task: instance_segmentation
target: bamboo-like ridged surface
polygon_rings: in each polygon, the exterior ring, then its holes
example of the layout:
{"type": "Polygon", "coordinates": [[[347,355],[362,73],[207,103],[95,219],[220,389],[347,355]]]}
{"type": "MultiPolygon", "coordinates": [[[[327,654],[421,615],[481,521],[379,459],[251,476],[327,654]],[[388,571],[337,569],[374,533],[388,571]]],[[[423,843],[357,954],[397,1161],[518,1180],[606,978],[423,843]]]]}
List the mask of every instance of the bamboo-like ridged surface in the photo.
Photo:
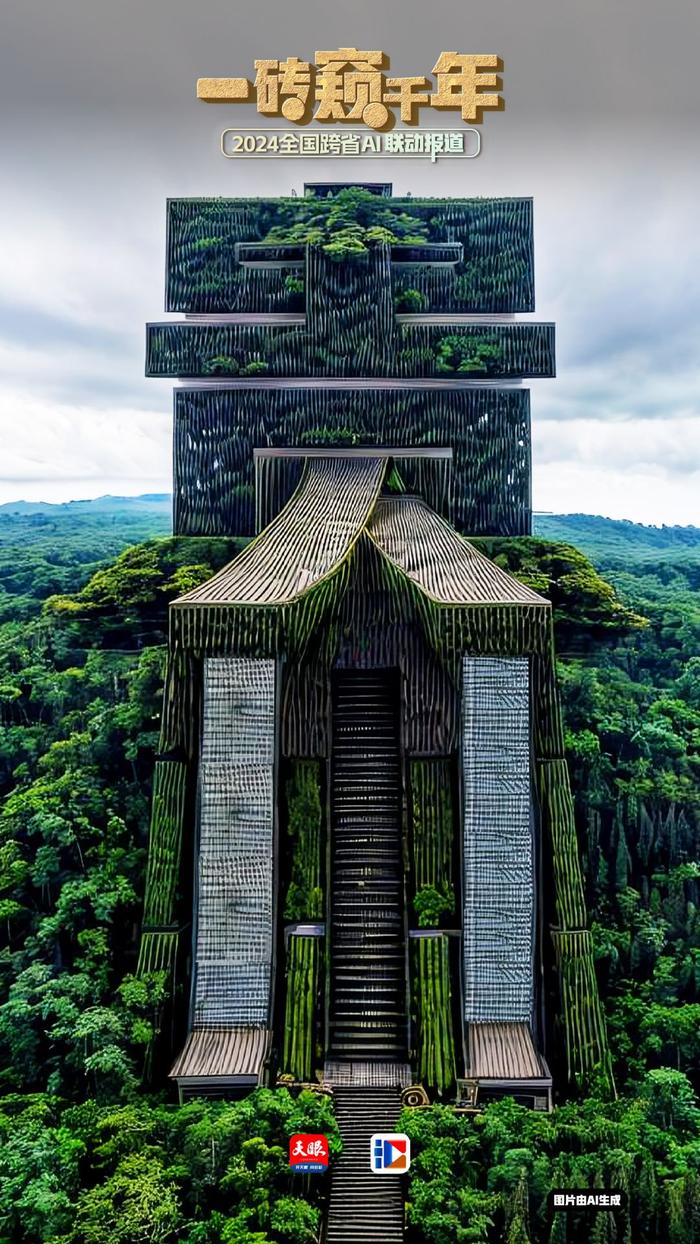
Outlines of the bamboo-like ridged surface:
{"type": "MultiPolygon", "coordinates": [[[[285,749],[289,755],[326,755],[327,688],[332,663],[398,664],[403,670],[404,701],[409,709],[401,728],[410,750],[447,751],[453,746],[456,710],[450,694],[426,696],[438,714],[434,721],[411,712],[411,686],[420,693],[420,669],[430,670],[417,640],[453,669],[461,653],[532,656],[536,691],[535,737],[536,781],[546,851],[553,864],[557,949],[562,1001],[562,1020],[569,1068],[579,1084],[594,1074],[611,1084],[609,1054],[594,973],[590,941],[585,932],[586,917],[568,774],[563,756],[551,757],[563,745],[552,662],[551,610],[537,605],[440,606],[429,600],[418,586],[363,536],[336,571],[289,606],[266,608],[189,605],[171,609],[171,656],[167,680],[162,746],[194,759],[196,755],[201,656],[240,651],[262,656],[286,653],[298,684],[287,684],[283,716],[285,749]],[[313,688],[310,701],[298,695],[301,686],[313,688]],[[353,647],[362,636],[363,653],[353,647]]],[[[306,1055],[294,1054],[294,1066],[307,1068],[306,1055]]],[[[291,994],[299,1004],[298,964],[291,994]]]]}
{"type": "MultiPolygon", "coordinates": [[[[195,312],[306,312],[304,324],[153,325],[149,331],[148,369],[152,375],[236,377],[236,388],[177,396],[176,519],[178,532],[252,532],[255,523],[252,448],[278,444],[448,444],[455,451],[451,481],[428,465],[402,467],[402,477],[463,531],[514,534],[529,531],[529,409],[527,393],[485,389],[296,390],[284,387],[288,378],[503,379],[554,374],[552,325],[445,325],[396,321],[395,310],[440,314],[533,310],[532,213],[529,200],[394,200],[394,207],[415,216],[427,243],[462,243],[465,260],[453,268],[392,263],[389,246],[374,247],[359,263],[336,263],[316,247],[308,247],[305,270],[243,268],[235,257],[237,241],[262,241],[274,226],[291,224],[300,211],[294,200],[174,201],[169,208],[168,309],[195,312]],[[252,375],[280,380],[277,388],[240,387],[252,375]]],[[[432,558],[436,534],[390,538],[391,556],[370,542],[365,520],[350,539],[324,543],[328,561],[314,570],[274,552],[281,578],[263,602],[257,587],[241,599],[228,567],[216,587],[171,609],[170,649],[161,743],[164,753],[196,763],[204,655],[285,656],[282,749],[300,756],[325,756],[329,677],[333,665],[394,664],[402,671],[403,743],[409,755],[449,752],[455,745],[457,669],[463,653],[532,657],[535,772],[545,852],[555,868],[552,916],[570,1077],[578,1083],[609,1074],[609,1057],[585,919],[580,869],[553,662],[551,610],[539,600],[510,599],[491,575],[480,590],[469,575],[457,591],[447,550],[437,586],[432,558]],[[310,570],[303,588],[298,571],[310,570]]],[[[318,989],[318,939],[291,938],[289,946],[285,1059],[296,1076],[308,1079],[313,1068],[313,1008],[318,989]]],[[[437,1045],[452,1028],[445,1012],[445,964],[428,960],[424,949],[433,1035],[423,1039],[425,1066],[436,1085],[449,1074],[449,1055],[437,1045]]],[[[164,914],[172,889],[165,859],[176,823],[162,808],[163,839],[149,864],[149,901],[157,915],[164,914]]],[[[262,520],[286,503],[296,482],[294,465],[269,464],[258,473],[266,494],[262,520]]],[[[145,969],[174,965],[178,936],[168,928],[143,934],[140,962],[145,969]]],[[[461,548],[456,567],[474,562],[461,548]]]]}
{"type": "Polygon", "coordinates": [[[199,743],[199,724],[201,713],[202,681],[202,660],[173,641],[173,617],[171,612],[170,621],[169,653],[166,666],[159,746],[160,753],[185,756],[190,760],[196,755],[199,743]]]}
{"type": "Polygon", "coordinates": [[[178,932],[143,932],[141,938],[137,968],[137,976],[144,976],[150,973],[163,972],[169,979],[168,984],[171,991],[174,985],[175,970],[179,937],[178,932]]]}
{"type": "Polygon", "coordinates": [[[536,766],[537,791],[542,815],[548,826],[552,850],[557,923],[561,929],[576,930],[586,927],[586,912],[574,817],[574,812],[566,760],[549,760],[543,761],[538,759],[536,766]]]}
{"type": "Polygon", "coordinates": [[[420,593],[411,582],[382,557],[374,544],[363,534],[344,573],[342,588],[334,601],[329,600],[324,613],[301,655],[287,661],[282,726],[283,749],[287,755],[328,756],[329,691],[332,668],[397,667],[401,677],[400,727],[403,750],[412,755],[443,754],[455,747],[458,709],[454,681],[426,638],[420,618],[420,593]]]}
{"type": "Polygon", "coordinates": [[[431,600],[440,605],[487,604],[519,604],[549,607],[545,599],[487,558],[472,545],[459,537],[453,527],[438,515],[419,497],[379,497],[367,526],[368,533],[386,557],[399,567],[431,600]]]}
{"type": "Polygon", "coordinates": [[[611,1063],[604,1018],[599,999],[590,931],[586,929],[569,930],[553,930],[552,935],[559,977],[562,1003],[562,1013],[569,1079],[571,1083],[583,1087],[590,1085],[593,1077],[597,1077],[598,1092],[614,1092],[611,1063]]]}
{"type": "Polygon", "coordinates": [[[323,835],[323,817],[321,803],[321,769],[317,762],[305,760],[292,762],[290,776],[286,784],[287,841],[291,848],[291,863],[284,915],[287,920],[318,920],[323,918],[324,909],[322,883],[323,835]]]}
{"type": "Polygon", "coordinates": [[[425,886],[432,886],[444,895],[453,892],[453,842],[455,830],[452,783],[452,762],[448,759],[412,759],[409,763],[409,781],[411,805],[411,844],[414,886],[416,891],[425,886]]]}
{"type": "Polygon", "coordinates": [[[307,1082],[311,1080],[314,1067],[315,1051],[315,1017],[317,1010],[321,957],[320,938],[293,934],[288,939],[286,974],[286,995],[282,1065],[283,1072],[294,1076],[296,1080],[307,1082]]]}
{"type": "Polygon", "coordinates": [[[417,1080],[441,1095],[453,1086],[456,1078],[456,1066],[452,1014],[449,940],[446,936],[439,934],[412,940],[412,958],[414,977],[413,995],[417,1021],[417,1080]]]}
{"type": "Polygon", "coordinates": [[[532,678],[533,698],[533,729],[536,754],[542,760],[564,758],[565,746],[559,694],[556,677],[556,666],[552,625],[549,630],[548,641],[533,662],[532,678]]]}
{"type": "MultiPolygon", "coordinates": [[[[338,572],[287,609],[181,608],[171,614],[171,644],[182,651],[170,662],[166,683],[161,738],[163,750],[193,757],[196,753],[197,716],[201,695],[199,666],[202,656],[235,653],[256,656],[287,655],[289,668],[295,661],[294,633],[305,648],[336,602],[340,600],[347,585],[348,566],[344,563],[338,572]]],[[[467,652],[489,654],[523,655],[537,650],[546,634],[546,612],[539,608],[509,606],[473,607],[449,610],[434,606],[435,618],[419,605],[420,633],[437,660],[444,660],[456,679],[457,660],[450,660],[450,653],[467,652]],[[426,615],[431,631],[425,630],[426,615]]],[[[408,627],[403,657],[399,656],[401,643],[394,628],[384,640],[379,638],[380,620],[375,612],[373,635],[363,637],[358,625],[356,654],[368,665],[379,660],[381,652],[392,653],[394,663],[406,664],[408,680],[409,652],[417,650],[408,627]]],[[[326,755],[322,733],[314,745],[307,741],[317,721],[308,721],[286,734],[288,754],[306,756],[326,755]]],[[[445,746],[454,736],[450,709],[431,697],[425,712],[434,715],[445,746]]],[[[414,734],[415,751],[442,751],[444,747],[424,746],[414,734]]],[[[339,644],[338,631],[330,631],[325,652],[339,644]]],[[[397,615],[387,609],[380,615],[392,623],[397,615]]],[[[285,705],[293,698],[285,696],[285,705]]]]}
{"type": "Polygon", "coordinates": [[[154,770],[148,857],[143,913],[143,931],[150,931],[152,926],[164,926],[174,924],[176,915],[175,905],[181,858],[181,848],[186,786],[186,766],[181,762],[157,760],[154,770]]]}
{"type": "Polygon", "coordinates": [[[396,334],[391,287],[390,246],[380,246],[368,253],[362,262],[336,263],[317,247],[311,246],[307,249],[306,272],[306,329],[300,334],[301,356],[307,358],[313,370],[320,365],[323,374],[345,375],[346,359],[351,358],[355,375],[372,374],[379,368],[381,374],[391,374],[396,334]]]}
{"type": "MultiPolygon", "coordinates": [[[[360,448],[353,446],[351,451],[359,456],[381,452],[391,459],[393,477],[400,477],[402,491],[420,495],[432,509],[449,519],[453,508],[452,493],[453,460],[448,457],[437,457],[439,450],[435,450],[435,457],[420,458],[411,456],[415,451],[397,449],[390,453],[390,446],[367,446],[360,448]]],[[[304,455],[313,456],[314,450],[294,446],[283,456],[260,454],[255,460],[256,531],[268,525],[284,506],[301,479],[304,465],[304,455]]],[[[333,450],[324,451],[314,447],[319,456],[325,451],[332,456],[333,450]]]]}
{"type": "Polygon", "coordinates": [[[183,605],[246,605],[265,606],[289,604],[333,571],[348,554],[377,501],[387,463],[380,459],[349,459],[324,458],[308,460],[300,486],[285,508],[236,559],[205,583],[174,601],[175,609],[183,605]]]}
{"type": "Polygon", "coordinates": [[[216,1028],[196,1029],[189,1034],[184,1047],[168,1074],[170,1079],[187,1078],[205,1080],[209,1078],[236,1078],[261,1080],[264,1063],[269,1053],[272,1033],[263,1027],[216,1028]]]}
{"type": "MultiPolygon", "coordinates": [[[[190,677],[192,659],[233,653],[261,657],[284,656],[300,665],[313,634],[328,621],[347,590],[355,545],[367,539],[363,534],[373,506],[370,496],[374,490],[376,500],[385,463],[369,465],[366,459],[344,459],[330,486],[328,471],[333,459],[320,459],[309,462],[305,481],[275,522],[214,578],[173,604],[170,611],[170,661],[167,675],[161,749],[195,755],[194,721],[198,720],[199,692],[196,673],[190,677]],[[303,585],[299,572],[310,570],[307,556],[309,541],[322,553],[323,573],[315,582],[312,573],[303,585]],[[356,477],[360,488],[349,510],[345,493],[356,477]],[[353,533],[348,516],[353,510],[358,529],[353,533]],[[339,553],[340,559],[334,566],[327,547],[339,553]],[[299,522],[299,507],[303,507],[303,522],[299,522]]],[[[414,567],[428,562],[434,543],[434,524],[437,520],[446,548],[441,562],[442,582],[448,584],[451,574],[450,555],[457,559],[461,595],[448,605],[430,598],[415,579],[382,553],[381,572],[374,573],[374,587],[383,584],[378,600],[370,583],[359,587],[355,609],[370,605],[371,616],[354,629],[366,648],[372,633],[376,660],[377,642],[397,653],[391,629],[397,618],[412,613],[434,653],[456,672],[455,663],[462,652],[514,655],[543,651],[551,641],[549,605],[480,555],[473,557],[456,534],[448,541],[449,528],[422,505],[414,509],[414,529],[402,526],[402,555],[408,555],[411,541],[417,547],[409,562],[414,567]]],[[[406,497],[395,506],[412,504],[406,497]]]]}
{"type": "Polygon", "coordinates": [[[137,975],[142,976],[152,972],[163,972],[170,978],[169,987],[173,988],[178,948],[178,938],[176,899],[181,867],[181,853],[187,773],[187,765],[173,761],[157,761],[154,770],[151,816],[141,936],[137,966],[137,975]]]}
{"type": "Polygon", "coordinates": [[[530,399],[527,389],[467,388],[392,389],[276,388],[176,389],[174,405],[174,533],[200,535],[237,533],[250,536],[270,522],[287,502],[302,475],[300,459],[262,458],[252,465],[255,448],[358,445],[396,447],[451,446],[452,462],[398,458],[398,467],[408,492],[416,493],[464,534],[530,534],[530,399]]]}
{"type": "Polygon", "coordinates": [[[328,337],[314,337],[309,327],[237,324],[153,323],[147,326],[146,375],[153,377],[178,377],[237,376],[253,365],[260,365],[259,375],[274,377],[358,377],[516,379],[554,376],[554,325],[545,323],[525,323],[449,327],[429,324],[397,323],[390,337],[375,338],[373,327],[360,319],[350,327],[328,319],[328,337]],[[447,371],[438,364],[437,350],[446,337],[458,339],[475,352],[482,343],[494,347],[496,354],[486,363],[447,371]]]}
{"type": "Polygon", "coordinates": [[[582,872],[568,768],[564,754],[564,740],[555,671],[553,635],[551,629],[548,642],[533,659],[534,709],[535,788],[546,860],[552,861],[553,893],[545,896],[559,982],[561,1011],[560,1017],[570,1082],[580,1088],[593,1085],[597,1092],[614,1094],[611,1061],[603,1012],[596,979],[592,944],[587,924],[582,872]]]}
{"type": "Polygon", "coordinates": [[[277,270],[243,268],[235,258],[235,242],[262,240],[272,222],[267,223],[268,201],[250,198],[241,200],[203,199],[169,200],[166,276],[166,310],[171,311],[204,312],[281,312],[294,309],[295,301],[285,284],[285,273],[277,270]]]}
{"type": "Polygon", "coordinates": [[[470,1024],[468,1030],[468,1049],[467,1076],[481,1079],[522,1080],[546,1078],[544,1068],[535,1048],[529,1024],[518,1022],[512,1022],[470,1024]]]}
{"type": "MultiPolygon", "coordinates": [[[[389,203],[424,226],[426,243],[462,243],[464,260],[453,268],[394,266],[392,274],[394,294],[408,288],[421,292],[425,309],[434,312],[513,312],[534,310],[532,202],[526,198],[474,199],[396,198],[389,203]]],[[[242,267],[235,258],[236,242],[263,241],[271,228],[292,217],[298,209],[298,199],[243,199],[173,199],[168,202],[167,311],[203,312],[275,313],[298,309],[298,297],[287,287],[284,271],[242,267]]]]}
{"type": "Polygon", "coordinates": [[[435,241],[446,239],[463,244],[463,261],[452,270],[427,265],[406,271],[396,264],[392,273],[394,294],[398,296],[403,289],[415,289],[424,297],[424,311],[435,313],[501,312],[534,311],[533,223],[531,199],[493,199],[489,200],[472,200],[416,201],[419,218],[428,221],[428,237],[435,241]]]}
{"type": "Polygon", "coordinates": [[[263,607],[292,605],[332,575],[347,558],[364,529],[385,557],[430,605],[463,608],[474,606],[512,606],[549,613],[550,603],[499,567],[465,541],[423,501],[414,497],[379,497],[386,462],[381,458],[321,458],[308,460],[301,483],[286,507],[260,535],[215,576],[172,603],[175,615],[189,606],[263,607]]]}

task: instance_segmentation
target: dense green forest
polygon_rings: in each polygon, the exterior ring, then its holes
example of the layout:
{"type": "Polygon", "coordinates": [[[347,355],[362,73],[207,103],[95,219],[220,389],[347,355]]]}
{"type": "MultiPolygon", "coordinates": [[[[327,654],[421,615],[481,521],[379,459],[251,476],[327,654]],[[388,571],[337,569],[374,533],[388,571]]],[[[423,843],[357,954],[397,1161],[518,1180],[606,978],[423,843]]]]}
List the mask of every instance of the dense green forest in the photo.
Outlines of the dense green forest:
{"type": "MultiPolygon", "coordinates": [[[[193,1102],[178,1108],[168,1092],[141,1088],[165,984],[159,976],[135,979],[135,952],[146,849],[150,784],[161,697],[167,600],[208,576],[236,552],[237,541],[211,538],[168,538],[169,500],[55,507],[0,507],[0,1095],[0,1243],[86,1244],[311,1242],[317,1238],[323,1181],[292,1181],[286,1161],[285,1139],[296,1130],[325,1131],[339,1145],[328,1098],[264,1089],[240,1103],[193,1102]]],[[[553,599],[568,747],[599,976],[608,1018],[619,1099],[570,1101],[543,1117],[504,1101],[473,1119],[441,1106],[406,1113],[401,1123],[415,1142],[409,1194],[410,1238],[415,1244],[507,1240],[509,1244],[559,1244],[579,1240],[683,1244],[700,1238],[700,848],[700,529],[646,528],[582,516],[540,516],[535,540],[479,541],[492,556],[553,599]],[[594,1217],[551,1215],[546,1194],[561,1186],[618,1187],[631,1193],[629,1212],[594,1217]]]]}
{"type": "Polygon", "coordinates": [[[700,549],[700,526],[652,526],[586,514],[555,515],[535,513],[533,521],[535,534],[550,540],[560,540],[575,545],[598,564],[611,565],[629,558],[636,563],[648,560],[696,560],[700,549]]]}
{"type": "Polygon", "coordinates": [[[0,505],[0,622],[30,618],[37,613],[37,604],[53,594],[72,590],[126,546],[155,536],[167,534],[171,529],[171,502],[168,495],[158,495],[129,498],[106,497],[94,501],[59,504],[17,502],[0,505]]]}

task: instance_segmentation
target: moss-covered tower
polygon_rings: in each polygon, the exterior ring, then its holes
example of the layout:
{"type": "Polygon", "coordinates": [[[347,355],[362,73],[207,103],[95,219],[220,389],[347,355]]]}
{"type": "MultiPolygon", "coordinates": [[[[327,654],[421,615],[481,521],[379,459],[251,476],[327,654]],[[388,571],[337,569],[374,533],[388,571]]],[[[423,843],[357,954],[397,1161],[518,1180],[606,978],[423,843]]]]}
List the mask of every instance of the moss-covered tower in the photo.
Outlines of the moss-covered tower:
{"type": "Polygon", "coordinates": [[[523,199],[463,200],[392,198],[390,187],[323,187],[293,199],[173,200],[168,205],[167,310],[185,313],[185,320],[148,326],[148,375],[175,377],[174,521],[176,534],[248,536],[251,542],[230,565],[171,605],[169,663],[154,798],[140,971],[166,971],[173,983],[174,1076],[182,1092],[226,1092],[271,1078],[422,1085],[429,1095],[490,1097],[507,1091],[541,1109],[551,1101],[550,1064],[563,1082],[609,1077],[609,1059],[593,968],[554,673],[550,604],[482,555],[464,536],[531,533],[529,393],[521,381],[554,374],[554,326],[513,318],[534,309],[531,201],[523,199]]]}

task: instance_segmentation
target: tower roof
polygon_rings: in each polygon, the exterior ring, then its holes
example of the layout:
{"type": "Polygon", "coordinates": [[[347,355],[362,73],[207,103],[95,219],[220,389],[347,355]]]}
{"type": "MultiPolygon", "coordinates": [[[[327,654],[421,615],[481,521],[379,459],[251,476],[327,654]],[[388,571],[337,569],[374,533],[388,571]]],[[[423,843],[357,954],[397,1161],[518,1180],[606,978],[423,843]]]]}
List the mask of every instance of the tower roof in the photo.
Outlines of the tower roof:
{"type": "Polygon", "coordinates": [[[547,605],[545,599],[498,566],[457,533],[453,527],[420,498],[415,496],[379,497],[367,526],[368,533],[383,554],[410,578],[433,601],[442,605],[497,604],[547,605]]]}
{"type": "Polygon", "coordinates": [[[385,455],[373,457],[368,449],[366,457],[345,456],[309,458],[300,485],[282,511],[241,554],[209,580],[176,600],[173,606],[280,606],[293,603],[340,567],[363,532],[370,537],[382,554],[433,602],[443,606],[514,605],[549,607],[549,602],[484,556],[417,496],[380,496],[389,461],[385,455]]]}
{"type": "Polygon", "coordinates": [[[345,558],[364,528],[379,495],[387,465],[386,459],[340,457],[309,460],[298,488],[282,511],[235,559],[210,579],[176,600],[175,605],[281,605],[290,603],[332,572],[345,558]]]}

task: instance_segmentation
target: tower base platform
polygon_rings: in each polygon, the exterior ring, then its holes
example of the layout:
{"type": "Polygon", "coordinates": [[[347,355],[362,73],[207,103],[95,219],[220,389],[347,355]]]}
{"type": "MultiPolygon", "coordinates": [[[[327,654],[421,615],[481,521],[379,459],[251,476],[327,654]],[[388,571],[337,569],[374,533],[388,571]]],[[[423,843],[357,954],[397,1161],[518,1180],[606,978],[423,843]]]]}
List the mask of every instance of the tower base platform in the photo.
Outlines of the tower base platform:
{"type": "Polygon", "coordinates": [[[530,1026],[525,1023],[490,1022],[469,1024],[467,1034],[467,1080],[476,1086],[475,1098],[481,1105],[504,1096],[512,1096],[519,1103],[536,1110],[549,1111],[552,1107],[552,1077],[545,1060],[536,1050],[530,1026]]]}
{"type": "Polygon", "coordinates": [[[272,1040],[272,1032],[264,1028],[240,1027],[236,1028],[202,1028],[193,1030],[189,1035],[185,1045],[170,1071],[169,1078],[176,1081],[181,1101],[190,1096],[235,1096],[237,1090],[246,1092],[261,1083],[272,1040]]]}

